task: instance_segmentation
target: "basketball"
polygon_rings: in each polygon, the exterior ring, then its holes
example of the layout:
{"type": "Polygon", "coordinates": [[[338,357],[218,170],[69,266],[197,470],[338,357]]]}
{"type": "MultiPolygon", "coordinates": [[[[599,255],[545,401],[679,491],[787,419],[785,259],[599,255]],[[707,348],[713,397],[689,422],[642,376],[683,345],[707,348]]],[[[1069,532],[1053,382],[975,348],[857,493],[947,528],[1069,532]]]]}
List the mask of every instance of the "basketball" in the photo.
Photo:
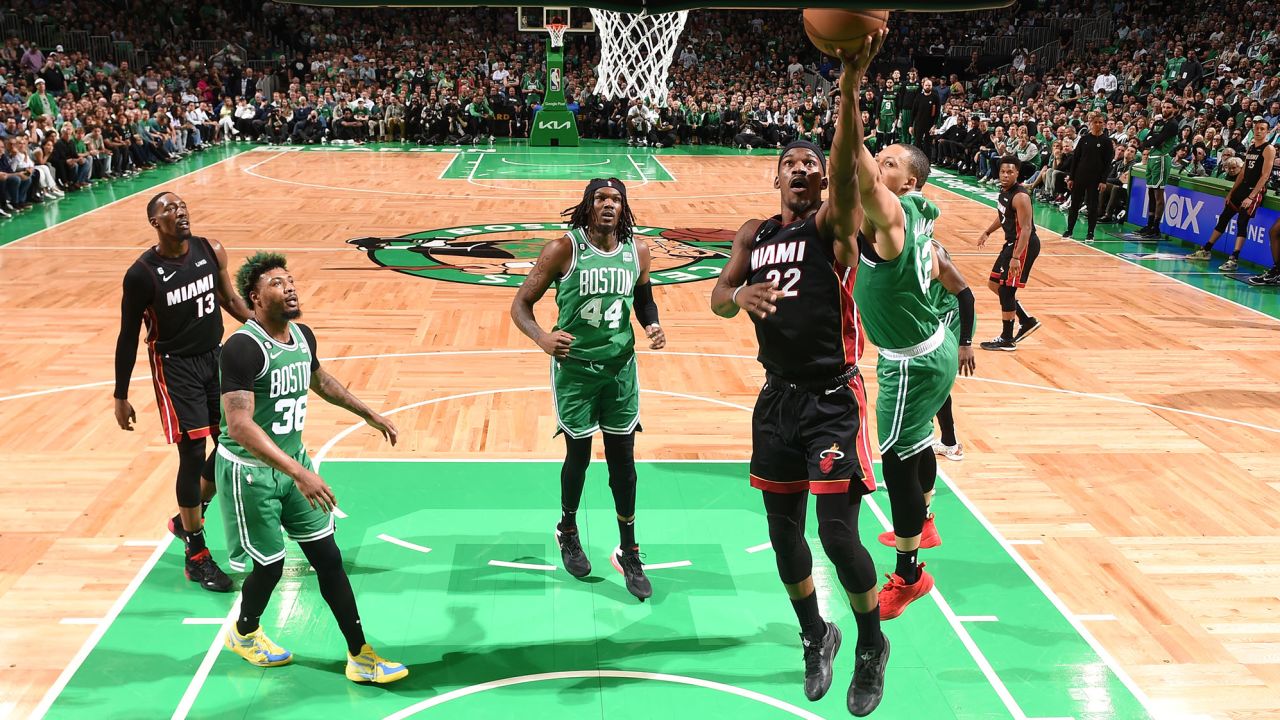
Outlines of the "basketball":
{"type": "Polygon", "coordinates": [[[851,10],[811,8],[803,10],[804,28],[811,42],[824,53],[837,58],[837,50],[856,51],[860,49],[867,36],[886,26],[889,13],[887,10],[851,10]]]}

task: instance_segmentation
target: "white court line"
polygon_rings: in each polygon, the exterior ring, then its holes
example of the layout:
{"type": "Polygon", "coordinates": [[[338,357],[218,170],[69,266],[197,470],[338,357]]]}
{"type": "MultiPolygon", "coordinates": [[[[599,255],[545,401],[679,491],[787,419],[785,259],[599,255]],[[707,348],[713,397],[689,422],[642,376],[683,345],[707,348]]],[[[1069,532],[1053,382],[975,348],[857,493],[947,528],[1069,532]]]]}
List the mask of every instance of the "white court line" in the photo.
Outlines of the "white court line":
{"type": "Polygon", "coordinates": [[[983,526],[992,537],[1004,548],[1006,552],[1088,644],[1137,700],[1152,718],[1160,717],[1153,709],[1150,699],[1106,649],[1072,613],[1061,599],[1020,554],[1013,550],[1010,543],[967,496],[947,475],[939,466],[937,473],[939,478],[983,526]]]}
{"type": "Polygon", "coordinates": [[[650,564],[643,564],[642,567],[646,570],[656,570],[667,569],[692,566],[692,562],[688,560],[650,564]]]}
{"type": "Polygon", "coordinates": [[[1076,620],[1083,622],[1104,622],[1117,621],[1117,616],[1110,614],[1078,614],[1074,616],[1076,620]]]}
{"type": "Polygon", "coordinates": [[[491,560],[487,563],[491,566],[518,569],[546,571],[553,571],[557,569],[554,565],[537,564],[502,561],[498,560],[491,560]]]}
{"type": "MultiPolygon", "coordinates": [[[[481,463],[563,463],[564,458],[501,458],[463,457],[409,457],[405,458],[385,457],[351,457],[345,458],[329,457],[324,462],[331,463],[481,463]]],[[[646,459],[636,460],[637,464],[692,463],[703,464],[748,464],[750,459],[646,459]]]]}
{"type": "Polygon", "coordinates": [[[804,720],[824,720],[819,716],[775,698],[739,687],[697,678],[657,673],[611,670],[587,670],[555,672],[521,676],[492,681],[462,688],[421,701],[385,717],[383,720],[402,720],[453,700],[486,691],[520,684],[550,680],[616,678],[625,679],[654,680],[700,687],[738,696],[767,705],[791,714],[804,720]]]}
{"type": "Polygon", "coordinates": [[[135,191],[115,200],[59,221],[0,246],[0,250],[11,247],[16,244],[64,224],[84,217],[116,204],[130,199],[149,190],[155,190],[187,178],[194,174],[232,160],[247,151],[243,150],[231,156],[203,167],[193,169],[183,174],[154,185],[139,188],[135,191]]]}
{"type": "Polygon", "coordinates": [[[431,548],[419,545],[385,534],[378,534],[377,538],[396,545],[412,550],[423,553],[427,553],[431,552],[431,548]]]}
{"type": "Polygon", "coordinates": [[[626,157],[639,174],[642,181],[641,186],[648,185],[649,180],[644,171],[635,161],[629,153],[626,157]]]}
{"type": "Polygon", "coordinates": [[[59,624],[66,625],[99,625],[104,622],[104,618],[69,617],[60,618],[59,624]]]}
{"type": "Polygon", "coordinates": [[[38,720],[44,716],[71,679],[133,596],[167,549],[172,539],[171,535],[166,534],[157,544],[155,549],[128,585],[80,648],[78,652],[63,670],[31,714],[31,720],[38,720]]]}
{"type": "Polygon", "coordinates": [[[453,155],[449,162],[445,164],[444,168],[438,176],[437,179],[443,181],[446,175],[452,167],[453,164],[457,162],[459,158],[464,156],[460,153],[458,153],[453,155]]]}
{"type": "Polygon", "coordinates": [[[238,595],[227,615],[223,620],[201,663],[184,693],[170,720],[183,720],[190,711],[206,679],[214,664],[219,653],[223,648],[223,627],[235,621],[239,613],[240,605],[240,596],[238,595]]]}
{"type": "MultiPolygon", "coordinates": [[[[1000,699],[1015,720],[1028,720],[1028,717],[1019,705],[982,651],[952,609],[936,585],[929,593],[948,622],[1000,699]]],[[[871,495],[865,497],[868,506],[884,529],[890,530],[892,525],[871,495]]]]}
{"type": "MultiPolygon", "coordinates": [[[[590,163],[553,163],[563,167],[589,167],[612,164],[612,162],[609,158],[602,161],[590,163]]],[[[502,163],[514,166],[544,168],[550,163],[527,163],[510,161],[504,157],[500,159],[502,163]]]]}
{"type": "Polygon", "coordinates": [[[332,507],[332,512],[336,518],[341,519],[345,519],[349,516],[338,507],[332,507]]]}
{"type": "Polygon", "coordinates": [[[187,625],[221,625],[225,622],[225,618],[212,618],[188,617],[183,619],[182,624],[187,625]]]}
{"type": "MultiPolygon", "coordinates": [[[[1078,391],[1044,385],[1037,385],[977,376],[958,376],[958,380],[998,384],[1115,402],[1180,414],[1237,425],[1280,435],[1280,428],[1265,426],[1215,415],[1134,400],[1123,397],[1078,391]]],[[[539,349],[503,349],[492,350],[421,351],[415,352],[339,356],[320,359],[323,363],[349,360],[480,355],[497,354],[507,355],[520,354],[544,354],[539,349]]],[[[64,386],[0,397],[0,402],[114,384],[113,379],[71,386],[64,386]]],[[[666,356],[693,357],[756,360],[755,356],[737,354],[665,351],[636,351],[640,355],[657,357],[666,356]]],[[[150,379],[150,374],[132,377],[131,383],[150,379]]],[[[869,373],[874,369],[873,365],[866,363],[858,366],[869,373]]],[[[719,403],[741,409],[740,405],[719,403]]],[[[677,396],[681,394],[647,391],[677,396]]]]}
{"type": "Polygon", "coordinates": [[[671,179],[670,182],[677,182],[678,180],[676,176],[669,169],[665,164],[661,162],[660,157],[656,155],[650,155],[652,156],[647,156],[659,165],[668,175],[671,179]]]}
{"type": "MultiPolygon", "coordinates": [[[[1081,246],[1103,255],[1116,258],[1122,262],[1172,280],[1172,281],[1266,318],[1273,322],[1280,322],[1280,320],[1266,313],[1204,289],[1169,276],[1157,270],[1145,266],[1117,255],[1112,255],[1103,250],[1085,245],[1081,246]]],[[[975,200],[940,184],[936,183],[932,186],[989,209],[993,209],[981,201],[975,200]]],[[[1047,233],[1062,238],[1060,234],[1040,225],[1036,225],[1047,233]]],[[[951,172],[938,171],[942,174],[955,177],[951,172]]]]}
{"type": "Polygon", "coordinates": [[[967,615],[965,616],[956,616],[957,621],[962,622],[998,622],[998,617],[993,615],[967,615]]]}
{"type": "Polygon", "coordinates": [[[771,549],[771,542],[767,542],[759,545],[753,546],[745,549],[746,553],[756,553],[764,550],[771,549]]]}

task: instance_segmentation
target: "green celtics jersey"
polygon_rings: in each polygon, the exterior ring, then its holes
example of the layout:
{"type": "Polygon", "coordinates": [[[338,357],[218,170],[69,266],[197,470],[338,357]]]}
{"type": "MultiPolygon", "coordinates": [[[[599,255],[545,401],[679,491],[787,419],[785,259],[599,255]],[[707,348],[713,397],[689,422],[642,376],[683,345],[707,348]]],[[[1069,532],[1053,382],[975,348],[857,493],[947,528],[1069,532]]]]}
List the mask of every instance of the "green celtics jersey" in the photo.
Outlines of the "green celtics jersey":
{"type": "Polygon", "coordinates": [[[932,237],[934,223],[940,214],[939,209],[918,192],[912,192],[898,198],[905,216],[903,250],[897,258],[887,261],[868,256],[869,242],[863,246],[854,291],[854,295],[868,339],[880,348],[892,350],[912,347],[930,338],[939,326],[938,314],[930,297],[933,246],[932,237]]]}
{"type": "Polygon", "coordinates": [[[882,130],[888,131],[897,115],[897,97],[895,93],[885,92],[881,97],[880,104],[879,115],[881,122],[882,130]]]}
{"type": "Polygon", "coordinates": [[[1181,69],[1187,58],[1175,57],[1171,57],[1166,62],[1163,79],[1166,86],[1176,83],[1181,72],[1181,69]]]}
{"type": "MultiPolygon", "coordinates": [[[[959,310],[959,303],[957,297],[950,292],[939,280],[935,279],[930,283],[927,295],[930,303],[933,307],[937,318],[942,319],[959,310]]],[[[941,251],[937,248],[930,248],[934,254],[941,251]]]]}
{"type": "MultiPolygon", "coordinates": [[[[253,383],[254,401],[254,421],[283,452],[293,457],[299,457],[304,449],[302,434],[307,411],[307,397],[313,363],[312,350],[302,332],[295,323],[289,322],[290,344],[280,344],[253,320],[245,324],[231,336],[247,335],[261,351],[263,366],[253,383]]],[[[220,452],[225,451],[251,464],[260,464],[256,457],[229,436],[227,422],[227,414],[224,408],[220,425],[220,452]]]]}
{"type": "Polygon", "coordinates": [[[630,321],[635,288],[640,272],[638,253],[634,242],[622,242],[610,253],[605,253],[589,241],[585,230],[574,228],[568,234],[573,243],[573,255],[569,269],[555,284],[557,290],[556,301],[559,311],[555,330],[562,330],[575,337],[568,356],[576,360],[593,361],[613,359],[633,353],[635,340],[630,321]]]}

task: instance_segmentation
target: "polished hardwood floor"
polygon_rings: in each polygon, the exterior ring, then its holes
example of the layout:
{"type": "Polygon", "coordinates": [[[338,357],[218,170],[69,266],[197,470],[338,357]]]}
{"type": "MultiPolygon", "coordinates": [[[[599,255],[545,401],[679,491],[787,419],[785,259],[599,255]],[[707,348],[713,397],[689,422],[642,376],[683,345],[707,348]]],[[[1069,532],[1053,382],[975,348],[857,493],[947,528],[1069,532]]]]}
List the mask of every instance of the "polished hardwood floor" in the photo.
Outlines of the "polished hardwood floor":
{"type": "MultiPolygon", "coordinates": [[[[957,383],[956,416],[968,458],[942,467],[1133,678],[1159,713],[1172,717],[1280,718],[1280,455],[1279,322],[1049,233],[1024,303],[1046,326],[1015,353],[980,353],[977,377],[957,383]]],[[[492,223],[550,222],[581,197],[581,181],[442,180],[450,153],[276,152],[264,148],[166,184],[190,204],[194,232],[221,240],[235,264],[257,248],[285,251],[329,369],[375,407],[390,409],[439,397],[491,391],[398,413],[403,445],[391,451],[369,429],[359,429],[332,448],[334,456],[554,458],[561,454],[546,390],[546,359],[508,321],[512,289],[423,280],[376,266],[347,239],[492,223]]],[[[175,454],[162,440],[144,358],[135,366],[132,399],[140,417],[136,433],[121,432],[112,418],[111,381],[122,273],[155,238],[145,219],[145,192],[0,249],[0,591],[0,715],[26,716],[92,630],[64,618],[102,618],[152,551],[124,542],[157,538],[172,508],[175,454]]],[[[657,291],[669,350],[642,357],[642,385],[667,394],[647,394],[640,458],[741,459],[749,453],[748,423],[743,412],[707,399],[751,406],[762,377],[748,319],[722,320],[708,311],[711,281],[668,284],[657,291]]],[[[640,225],[735,229],[744,219],[776,213],[772,157],[670,157],[660,159],[678,182],[632,182],[629,195],[640,225]]],[[[999,305],[984,284],[995,250],[974,245],[995,212],[939,188],[925,191],[944,211],[938,234],[976,290],[982,338],[996,333],[999,305]]],[[[337,409],[313,402],[306,436],[315,448],[352,423],[337,409]]],[[[548,297],[538,315],[549,326],[554,306],[548,297]]],[[[552,237],[548,230],[499,237],[552,237]]]]}

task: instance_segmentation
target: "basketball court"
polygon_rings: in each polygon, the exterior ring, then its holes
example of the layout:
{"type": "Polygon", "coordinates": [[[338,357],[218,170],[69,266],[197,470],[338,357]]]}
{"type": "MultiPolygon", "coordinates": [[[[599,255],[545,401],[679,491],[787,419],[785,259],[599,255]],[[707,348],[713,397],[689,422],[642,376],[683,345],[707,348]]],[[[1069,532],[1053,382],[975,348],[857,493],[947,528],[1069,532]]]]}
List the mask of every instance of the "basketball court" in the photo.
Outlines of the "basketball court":
{"type": "MultiPolygon", "coordinates": [[[[652,718],[843,718],[853,644],[838,655],[833,690],[818,704],[805,701],[799,631],[778,579],[759,494],[747,485],[751,409],[763,378],[750,321],[713,316],[708,298],[740,224],[777,213],[776,151],[697,146],[654,150],[595,140],[558,148],[504,140],[467,146],[223,147],[159,172],[93,189],[0,227],[0,615],[0,717],[69,718],[652,718]],[[257,249],[285,252],[325,367],[402,431],[396,448],[337,407],[312,402],[304,440],[340,503],[337,537],[371,644],[411,668],[408,679],[386,687],[355,686],[343,677],[343,640],[296,545],[262,623],[295,663],[261,670],[222,650],[221,635],[238,596],[208,593],[182,577],[182,549],[163,528],[173,509],[174,450],[164,444],[145,359],[135,364],[130,398],[140,418],[135,433],[117,428],[109,401],[122,274],[155,239],[144,206],[158,190],[175,191],[189,204],[193,233],[221,241],[235,266],[257,249]],[[587,179],[612,176],[626,181],[639,235],[649,242],[667,349],[638,352],[642,391],[637,534],[655,596],[638,603],[608,562],[617,534],[599,441],[579,518],[593,575],[578,581],[563,570],[552,531],[558,517],[560,456],[546,357],[511,324],[508,307],[544,243],[564,232],[560,212],[578,202],[587,179]]],[[[1060,239],[1062,214],[1037,207],[1043,250],[1022,301],[1045,327],[1014,353],[979,353],[977,376],[957,381],[954,410],[966,460],[942,463],[934,509],[943,546],[920,553],[938,587],[883,629],[893,644],[884,701],[873,717],[1075,719],[1280,717],[1280,509],[1280,392],[1272,349],[1280,343],[1280,294],[1217,274],[1189,274],[1179,245],[1131,242],[1101,227],[1096,247],[1060,239]]],[[[992,191],[940,170],[924,191],[943,211],[936,231],[978,296],[979,340],[994,332],[999,303],[984,285],[997,247],[975,248],[995,212],[992,191]]],[[[859,530],[881,573],[893,569],[893,551],[874,540],[888,525],[887,495],[878,491],[864,503],[859,530]]],[[[826,558],[815,551],[815,580],[824,614],[852,633],[851,612],[826,558]]],[[[214,558],[226,558],[217,504],[207,519],[214,558]]],[[[861,367],[875,402],[874,348],[861,367]]],[[[556,308],[549,296],[537,308],[549,328],[556,308]]],[[[569,14],[571,32],[587,32],[584,16],[569,14]]]]}

